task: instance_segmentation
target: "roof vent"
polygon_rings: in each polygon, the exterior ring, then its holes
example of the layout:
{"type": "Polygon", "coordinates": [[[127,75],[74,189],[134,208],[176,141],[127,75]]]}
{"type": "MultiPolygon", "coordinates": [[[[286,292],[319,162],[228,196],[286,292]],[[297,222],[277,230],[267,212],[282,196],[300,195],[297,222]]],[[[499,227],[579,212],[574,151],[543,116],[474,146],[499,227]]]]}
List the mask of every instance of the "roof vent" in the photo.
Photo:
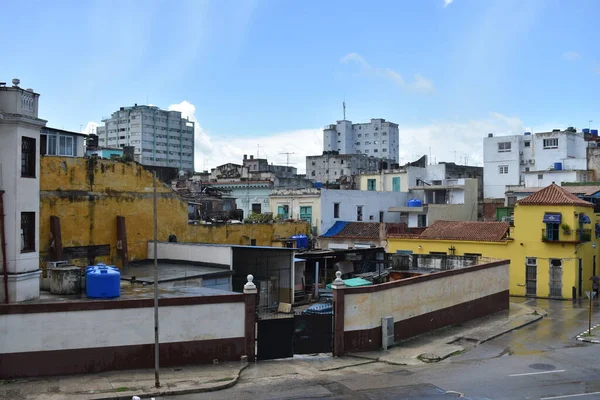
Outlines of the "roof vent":
{"type": "Polygon", "coordinates": [[[31,88],[29,88],[27,89],[25,90],[32,93],[35,91],[31,88]]]}
{"type": "Polygon", "coordinates": [[[488,133],[488,138],[489,138],[493,137],[493,133],[488,133]]]}

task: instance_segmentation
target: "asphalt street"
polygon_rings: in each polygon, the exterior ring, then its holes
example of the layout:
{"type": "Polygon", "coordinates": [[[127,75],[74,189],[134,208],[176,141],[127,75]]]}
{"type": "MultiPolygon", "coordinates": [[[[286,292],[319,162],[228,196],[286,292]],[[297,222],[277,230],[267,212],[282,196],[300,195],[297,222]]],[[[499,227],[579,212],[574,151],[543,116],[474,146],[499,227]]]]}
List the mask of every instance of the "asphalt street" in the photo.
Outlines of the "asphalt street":
{"type": "MultiPolygon", "coordinates": [[[[583,301],[555,301],[539,299],[514,298],[510,301],[520,302],[547,310],[548,316],[537,322],[480,345],[463,354],[442,362],[414,367],[377,363],[350,369],[345,374],[306,376],[285,369],[285,360],[254,364],[245,370],[239,383],[232,388],[218,392],[169,397],[176,400],[231,399],[361,399],[375,400],[396,399],[441,399],[461,397],[465,399],[537,399],[548,400],[571,399],[600,399],[600,345],[577,342],[573,337],[587,329],[588,319],[587,303],[583,301]]],[[[600,323],[600,307],[596,300],[593,310],[593,322],[600,323]]]]}

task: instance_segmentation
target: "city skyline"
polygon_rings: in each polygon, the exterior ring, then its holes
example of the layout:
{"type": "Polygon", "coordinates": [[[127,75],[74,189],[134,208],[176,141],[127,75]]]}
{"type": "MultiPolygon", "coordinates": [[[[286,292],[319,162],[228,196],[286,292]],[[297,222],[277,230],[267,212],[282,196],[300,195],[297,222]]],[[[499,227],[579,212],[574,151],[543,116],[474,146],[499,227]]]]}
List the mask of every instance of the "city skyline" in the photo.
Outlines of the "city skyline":
{"type": "Polygon", "coordinates": [[[53,127],[84,132],[119,107],[142,103],[179,111],[196,123],[195,170],[209,169],[219,164],[240,160],[243,154],[260,155],[277,164],[286,164],[286,153],[292,153],[289,163],[303,170],[305,155],[318,155],[322,150],[322,127],[343,118],[342,102],[346,102],[346,118],[356,123],[380,117],[399,124],[401,162],[410,161],[426,153],[433,161],[453,161],[482,166],[482,141],[489,131],[499,135],[570,127],[587,128],[590,120],[600,121],[592,96],[600,87],[599,43],[582,29],[555,29],[569,21],[584,22],[600,8],[595,1],[579,1],[576,7],[561,1],[500,1],[480,2],[472,0],[405,2],[380,1],[373,3],[331,1],[321,5],[264,1],[149,3],[143,7],[134,2],[121,5],[115,14],[116,3],[61,1],[51,7],[43,4],[27,10],[15,0],[5,4],[8,15],[26,15],[32,28],[22,31],[16,18],[3,24],[0,34],[12,38],[4,51],[22,55],[0,65],[2,79],[17,78],[43,96],[40,114],[53,127]],[[28,57],[33,46],[37,62],[28,57]]]}

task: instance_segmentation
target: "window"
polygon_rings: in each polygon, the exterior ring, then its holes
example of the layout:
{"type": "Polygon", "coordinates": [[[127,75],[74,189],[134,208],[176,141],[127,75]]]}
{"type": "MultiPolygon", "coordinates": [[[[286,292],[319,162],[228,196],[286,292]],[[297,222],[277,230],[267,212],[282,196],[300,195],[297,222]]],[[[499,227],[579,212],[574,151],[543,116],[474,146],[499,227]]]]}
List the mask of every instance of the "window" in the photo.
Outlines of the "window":
{"type": "Polygon", "coordinates": [[[250,242],[250,246],[256,246],[256,239],[251,239],[250,242]]]}
{"type": "MultiPolygon", "coordinates": [[[[57,136],[55,135],[48,135],[47,138],[47,155],[57,155],[57,136]]],[[[103,142],[103,139],[100,139],[100,142],[103,142]]]]}
{"type": "Polygon", "coordinates": [[[529,172],[530,170],[529,166],[528,168],[527,166],[525,169],[525,172],[529,172]]]}
{"type": "Polygon", "coordinates": [[[284,205],[282,206],[278,206],[278,216],[282,218],[283,219],[288,219],[289,217],[289,207],[288,205],[284,205]]]}
{"type": "Polygon", "coordinates": [[[314,169],[311,173],[311,176],[315,176],[316,173],[314,169]]]}
{"type": "Polygon", "coordinates": [[[261,214],[261,204],[259,203],[253,203],[252,206],[252,213],[261,214]]]}
{"type": "Polygon", "coordinates": [[[376,189],[376,179],[368,179],[367,182],[367,190],[370,191],[375,191],[376,189]]]}
{"type": "Polygon", "coordinates": [[[35,178],[36,168],[36,139],[23,136],[22,139],[21,162],[21,177],[35,178]]]}
{"type": "Polygon", "coordinates": [[[538,174],[538,179],[541,179],[539,180],[543,179],[543,174],[538,174]]]}
{"type": "Polygon", "coordinates": [[[367,148],[364,152],[368,154],[369,152],[369,151],[367,148]]]}
{"type": "Polygon", "coordinates": [[[342,159],[340,162],[340,164],[344,164],[344,160],[342,159]]]}
{"type": "Polygon", "coordinates": [[[560,224],[556,223],[546,223],[546,234],[547,240],[551,240],[555,241],[559,240],[559,228],[560,224]]]}
{"type": "Polygon", "coordinates": [[[386,144],[387,142],[387,140],[382,140],[382,144],[386,144]]]}
{"type": "Polygon", "coordinates": [[[369,134],[367,133],[366,132],[365,137],[369,137],[369,134]]]}
{"type": "Polygon", "coordinates": [[[21,212],[21,252],[31,252],[35,251],[35,212],[21,212]]]}
{"type": "Polygon", "coordinates": [[[388,149],[384,148],[383,147],[382,152],[387,152],[387,150],[388,149]]]}
{"type": "Polygon", "coordinates": [[[498,152],[510,152],[511,150],[511,142],[499,142],[498,145],[498,152]]]}
{"type": "Polygon", "coordinates": [[[546,149],[553,149],[558,148],[558,138],[554,138],[550,139],[544,139],[543,142],[543,148],[546,149]]]}
{"type": "Polygon", "coordinates": [[[499,168],[499,174],[508,174],[508,165],[500,165],[499,168]]]}
{"type": "Polygon", "coordinates": [[[395,192],[400,192],[400,177],[393,177],[392,180],[392,191],[395,192]]]}
{"type": "Polygon", "coordinates": [[[384,211],[380,211],[379,214],[379,220],[380,224],[382,222],[385,222],[383,221],[384,217],[384,211]]]}
{"type": "Polygon", "coordinates": [[[74,155],[73,150],[73,137],[63,136],[59,136],[59,146],[58,153],[59,155],[72,156],[74,155]]]}
{"type": "Polygon", "coordinates": [[[362,137],[362,134],[359,134],[356,136],[361,137],[362,137]]]}
{"type": "Polygon", "coordinates": [[[382,132],[382,136],[387,136],[387,132],[382,132]]]}
{"type": "Polygon", "coordinates": [[[427,215],[425,214],[422,214],[418,215],[417,227],[426,227],[427,225],[427,215]]]}
{"type": "Polygon", "coordinates": [[[357,206],[357,221],[362,221],[363,219],[363,206],[357,206]]]}
{"type": "Polygon", "coordinates": [[[334,218],[339,218],[340,204],[341,203],[334,203],[334,209],[333,214],[334,212],[334,218]]]}
{"type": "Polygon", "coordinates": [[[524,147],[530,147],[531,142],[529,141],[525,141],[524,143],[524,147]]]}

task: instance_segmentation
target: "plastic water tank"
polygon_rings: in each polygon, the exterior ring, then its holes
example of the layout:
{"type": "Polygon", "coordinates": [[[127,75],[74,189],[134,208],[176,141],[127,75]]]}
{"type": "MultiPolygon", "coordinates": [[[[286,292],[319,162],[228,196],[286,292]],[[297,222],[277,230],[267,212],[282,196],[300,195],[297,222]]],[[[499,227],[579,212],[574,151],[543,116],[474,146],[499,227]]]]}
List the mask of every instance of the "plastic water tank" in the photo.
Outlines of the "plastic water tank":
{"type": "Polygon", "coordinates": [[[323,185],[322,182],[315,182],[314,184],[314,188],[322,188],[323,185]]]}
{"type": "Polygon", "coordinates": [[[412,199],[407,202],[408,207],[422,207],[422,201],[418,199],[412,199]]]}
{"type": "Polygon", "coordinates": [[[99,266],[88,267],[86,270],[86,295],[90,298],[112,298],[120,296],[120,272],[116,267],[112,266],[98,265],[99,266]]]}
{"type": "Polygon", "coordinates": [[[307,235],[302,234],[298,235],[295,235],[290,238],[296,241],[296,247],[302,249],[307,249],[308,247],[308,239],[307,235]]]}
{"type": "Polygon", "coordinates": [[[562,170],[562,163],[560,162],[555,162],[554,165],[554,170],[562,170]]]}
{"type": "Polygon", "coordinates": [[[590,129],[586,128],[582,129],[582,130],[584,134],[588,134],[590,133],[590,129]]]}
{"type": "Polygon", "coordinates": [[[597,136],[598,136],[598,130],[596,129],[591,129],[591,131],[590,131],[592,135],[597,136]]]}
{"type": "Polygon", "coordinates": [[[524,135],[531,135],[531,132],[524,132],[524,135]]]}

